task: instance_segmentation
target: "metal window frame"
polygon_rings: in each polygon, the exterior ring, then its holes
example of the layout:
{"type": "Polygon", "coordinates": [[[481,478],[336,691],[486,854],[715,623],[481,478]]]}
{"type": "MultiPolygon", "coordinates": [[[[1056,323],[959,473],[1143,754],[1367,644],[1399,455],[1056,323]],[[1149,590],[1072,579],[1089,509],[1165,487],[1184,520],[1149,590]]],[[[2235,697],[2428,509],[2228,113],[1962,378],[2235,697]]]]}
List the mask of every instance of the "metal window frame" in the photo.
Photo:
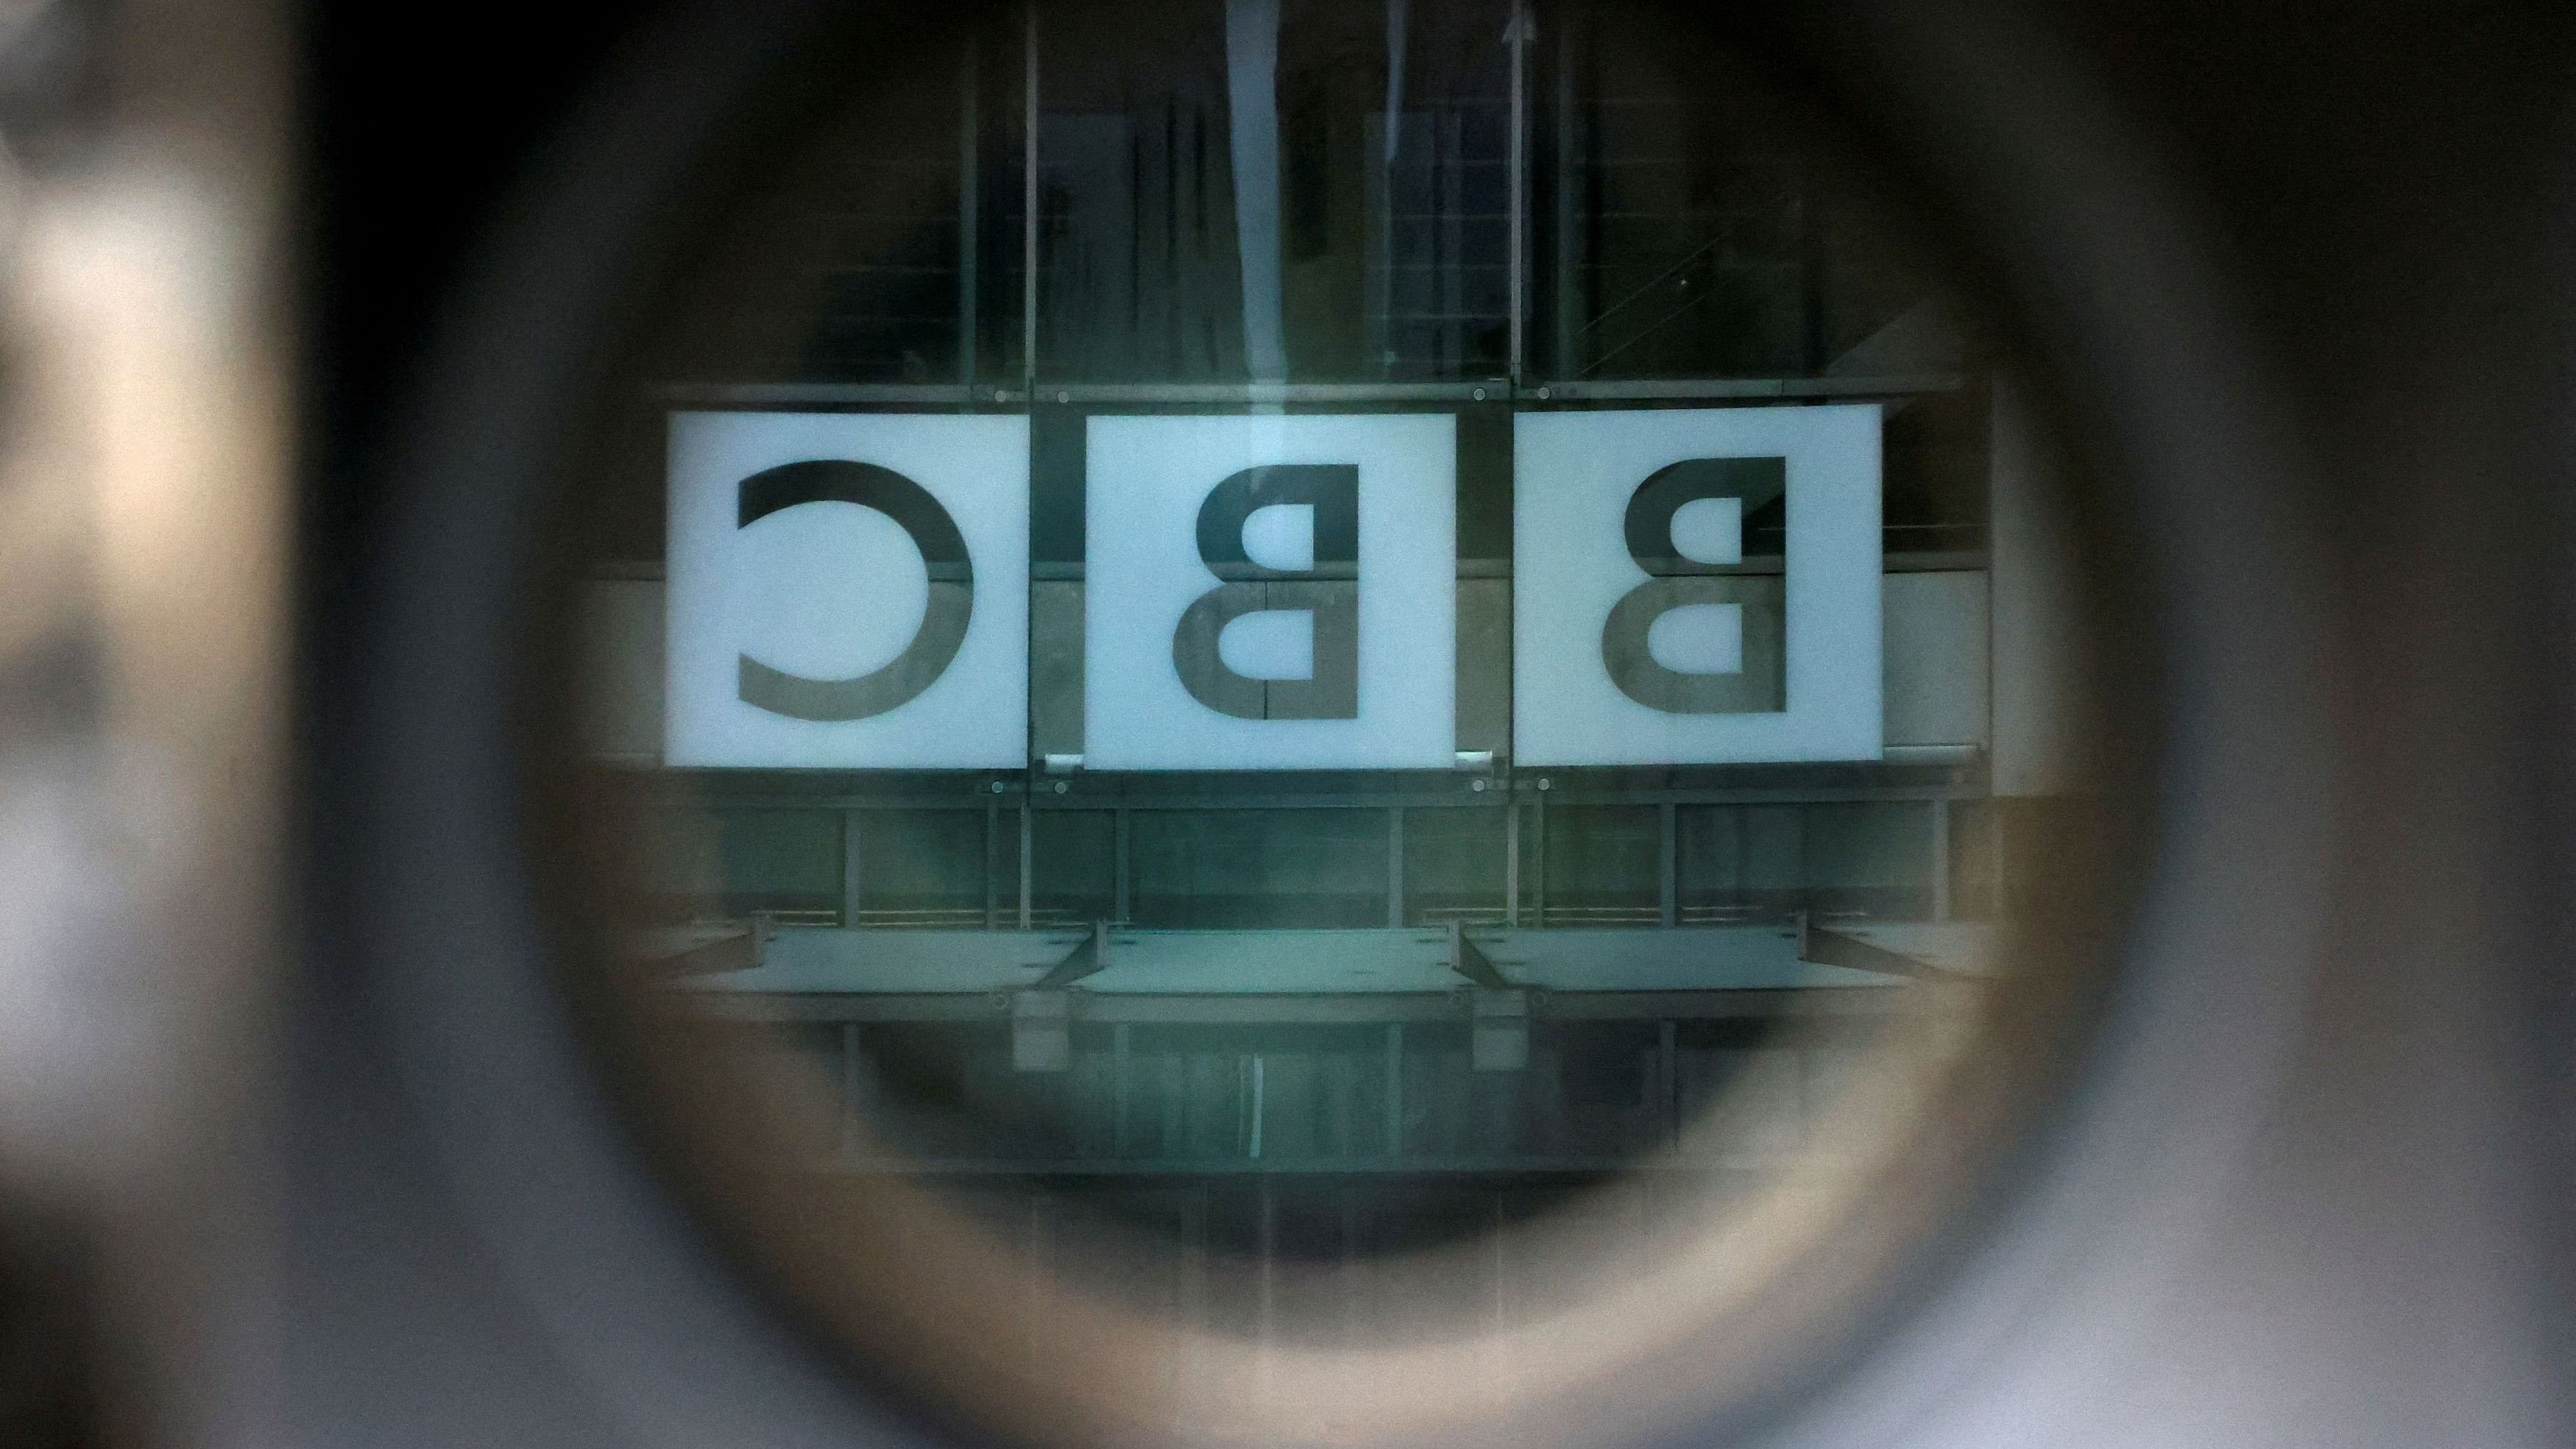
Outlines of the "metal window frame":
{"type": "Polygon", "coordinates": [[[1036,930],[1035,820],[1041,812],[1097,813],[1113,817],[1113,921],[1132,920],[1134,882],[1132,815],[1138,811],[1170,812],[1316,810],[1383,813],[1386,821],[1387,926],[1407,926],[1406,815],[1416,809],[1485,809],[1503,812],[1504,856],[1500,888],[1503,925],[1547,925],[1546,805],[1643,807],[1657,811],[1656,925],[1681,925],[1681,808],[1924,803],[1929,839],[1925,888],[1932,921],[1952,920],[1953,801],[1989,799],[1985,782],[1961,770],[1937,781],[1813,787],[1565,787],[1546,774],[1504,781],[1491,791],[1404,789],[1232,795],[1208,789],[1139,794],[1047,789],[997,778],[973,793],[825,793],[691,801],[690,806],[710,814],[801,809],[836,814],[842,826],[842,924],[858,928],[864,902],[862,859],[871,835],[866,816],[978,810],[985,816],[983,915],[985,930],[1036,930]],[[1011,896],[1003,896],[1005,851],[1015,858],[1011,896]],[[1015,851],[1003,832],[1015,828],[1015,851]]]}
{"type": "MultiPolygon", "coordinates": [[[[978,375],[980,316],[980,53],[970,36],[959,67],[959,376],[949,384],[672,382],[656,389],[662,402],[683,406],[1022,410],[1042,406],[1227,408],[1739,402],[1908,397],[1965,390],[1974,379],[1959,373],[1858,377],[1764,377],[1610,380],[1533,377],[1529,361],[1532,154],[1529,47],[1538,38],[1531,0],[1503,0],[1509,15],[1501,38],[1508,51],[1508,376],[1445,382],[1043,382],[1039,349],[1042,0],[1028,0],[1022,12],[1020,369],[1017,386],[985,383],[978,375]]],[[[997,780],[973,796],[835,791],[796,798],[792,806],[840,810],[844,824],[844,921],[859,921],[862,817],[869,812],[981,808],[986,812],[984,915],[987,929],[1003,928],[1001,811],[1008,797],[1018,816],[1015,928],[1034,928],[1034,812],[1044,809],[1112,810],[1116,818],[1115,909],[1122,920],[1132,908],[1131,813],[1137,810],[1357,809],[1386,811],[1388,823],[1388,922],[1400,926],[1405,919],[1404,814],[1418,808],[1504,808],[1503,914],[1508,924],[1531,923],[1547,922],[1546,806],[1552,779],[1541,775],[1534,788],[1506,778],[1492,794],[1413,788],[1319,794],[1145,794],[1047,793],[997,780]]],[[[1814,789],[1568,789],[1560,804],[1650,804],[1662,818],[1657,918],[1668,927],[1679,919],[1678,807],[1929,800],[1934,823],[1932,900],[1938,920],[1949,916],[1949,801],[1984,796],[1983,787],[1955,783],[1814,789]]],[[[1574,141],[1574,29],[1559,33],[1553,77],[1555,252],[1560,293],[1567,271],[1571,173],[1566,153],[1574,141]]],[[[1572,372],[1571,344],[1561,335],[1549,360],[1559,372],[1572,372]]],[[[1563,295],[1556,298],[1560,335],[1568,317],[1563,295]]]]}

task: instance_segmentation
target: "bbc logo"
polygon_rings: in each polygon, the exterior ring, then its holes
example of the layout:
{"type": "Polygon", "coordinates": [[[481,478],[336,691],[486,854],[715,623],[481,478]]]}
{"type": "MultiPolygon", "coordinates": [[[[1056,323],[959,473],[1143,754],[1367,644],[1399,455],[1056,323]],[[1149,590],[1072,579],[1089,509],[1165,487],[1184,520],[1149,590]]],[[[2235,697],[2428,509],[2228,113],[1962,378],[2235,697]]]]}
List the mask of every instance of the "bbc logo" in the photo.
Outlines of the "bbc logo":
{"type": "MultiPolygon", "coordinates": [[[[1457,541],[1455,420],[1442,414],[1093,417],[1087,421],[1083,630],[1085,764],[1111,770],[1419,769],[1454,760],[1457,541]]],[[[1880,417],[1875,405],[1525,414],[1514,421],[1511,749],[1526,765],[1661,764],[1872,759],[1880,753],[1880,417]]],[[[1030,520],[1026,417],[725,412],[676,414],[671,421],[665,760],[672,765],[799,768],[1015,768],[1028,762],[1030,520]]]]}

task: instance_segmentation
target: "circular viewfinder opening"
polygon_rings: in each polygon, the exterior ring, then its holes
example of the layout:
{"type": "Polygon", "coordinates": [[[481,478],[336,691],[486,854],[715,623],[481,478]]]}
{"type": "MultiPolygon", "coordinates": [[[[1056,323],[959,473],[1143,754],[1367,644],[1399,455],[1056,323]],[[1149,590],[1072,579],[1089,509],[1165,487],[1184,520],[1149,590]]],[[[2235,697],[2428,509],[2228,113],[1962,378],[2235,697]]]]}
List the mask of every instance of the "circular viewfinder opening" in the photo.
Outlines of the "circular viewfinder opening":
{"type": "Polygon", "coordinates": [[[566,979],[675,1182],[778,1295],[931,1414],[1032,1443],[1623,1438],[1755,1402],[1834,1352],[1955,1236],[2081,1045],[2133,853],[2142,741],[2117,737],[2104,681],[2148,673],[2114,642],[2120,559],[2086,541],[2107,506],[1934,211],[1747,55],[1661,13],[1516,4],[1067,3],[965,14],[894,53],[853,54],[720,183],[613,358],[554,513],[531,834],[568,931],[566,979]]]}

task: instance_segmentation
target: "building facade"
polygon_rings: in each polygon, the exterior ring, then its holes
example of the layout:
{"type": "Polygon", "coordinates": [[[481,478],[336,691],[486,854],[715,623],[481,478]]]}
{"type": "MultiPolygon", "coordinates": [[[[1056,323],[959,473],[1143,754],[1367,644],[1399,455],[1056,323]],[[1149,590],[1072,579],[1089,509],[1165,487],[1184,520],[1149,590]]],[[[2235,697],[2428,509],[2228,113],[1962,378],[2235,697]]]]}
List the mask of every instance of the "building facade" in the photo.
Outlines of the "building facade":
{"type": "MultiPolygon", "coordinates": [[[[1675,53],[1614,15],[1493,0],[1330,7],[1287,0],[1202,0],[1149,10],[1045,3],[962,35],[901,94],[852,98],[847,121],[788,159],[670,309],[621,459],[631,486],[598,507],[584,610],[592,754],[659,822],[661,867],[632,897],[638,973],[822,1071],[838,1113],[799,1158],[817,1174],[922,1173],[982,1196],[1038,1245],[1054,1213],[1084,1203],[1257,1258],[1351,1256],[1461,1232],[1596,1188],[1651,1200],[1660,1181],[1752,1185],[1799,1147],[1899,1029],[1945,1018],[1990,982],[2016,802],[2069,789],[2067,559],[2047,519],[2043,456],[1958,294],[1859,172],[1723,56],[1675,53]],[[1096,525],[1102,419],[1445,419],[1454,477],[1454,674],[1441,685],[1453,747],[1431,768],[1104,768],[1088,642],[1103,628],[1096,525]],[[1025,746],[1007,767],[909,768],[672,764],[672,417],[1018,418],[1026,422],[1025,746]],[[1873,406],[1875,653],[1868,758],[1525,762],[1529,539],[1514,536],[1534,419],[1622,418],[1873,406]]],[[[1795,492],[1738,500],[1725,572],[1776,584],[1791,562],[1795,492]]],[[[1311,513],[1304,583],[1254,582],[1271,612],[1306,612],[1310,671],[1333,588],[1366,587],[1367,556],[1332,576],[1311,513]]]]}

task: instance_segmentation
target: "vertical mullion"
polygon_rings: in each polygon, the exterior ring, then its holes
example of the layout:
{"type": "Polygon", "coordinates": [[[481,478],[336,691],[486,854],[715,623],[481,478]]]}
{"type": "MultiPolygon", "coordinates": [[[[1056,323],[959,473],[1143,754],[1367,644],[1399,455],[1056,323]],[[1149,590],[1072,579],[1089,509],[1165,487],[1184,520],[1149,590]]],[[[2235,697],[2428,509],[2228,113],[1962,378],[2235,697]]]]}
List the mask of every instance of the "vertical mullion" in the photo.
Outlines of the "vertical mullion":
{"type": "Polygon", "coordinates": [[[1526,266],[1528,202],[1527,91],[1527,52],[1532,22],[1526,0],[1513,0],[1513,13],[1509,28],[1511,69],[1509,107],[1509,229],[1508,244],[1509,276],[1509,377],[1516,386],[1521,381],[1524,368],[1526,324],[1526,266]]]}
{"type": "Polygon", "coordinates": [[[999,824],[999,797],[988,796],[985,814],[983,883],[984,887],[984,929],[989,931],[999,929],[999,884],[998,880],[999,824]]]}
{"type": "Polygon", "coordinates": [[[1037,369],[1036,329],[1038,310],[1039,176],[1038,135],[1039,131],[1038,6],[1031,2],[1026,11],[1024,84],[1023,257],[1022,314],[1023,384],[1033,388],[1037,369]]]}
{"type": "Polygon", "coordinates": [[[1391,806],[1388,812],[1387,850],[1388,854],[1388,902],[1386,923],[1389,928],[1401,928],[1405,923],[1405,809],[1401,806],[1391,806]]]}
{"type": "Polygon", "coordinates": [[[1019,809],[1017,928],[1024,931],[1032,928],[1033,898],[1033,808],[1025,798],[1019,809]]]}
{"type": "Polygon", "coordinates": [[[1132,838],[1131,811],[1122,807],[1114,812],[1114,844],[1113,919],[1122,923],[1131,919],[1131,870],[1132,838]]]}
{"type": "Polygon", "coordinates": [[[1505,924],[1515,928],[1520,924],[1521,904],[1521,853],[1520,806],[1516,797],[1507,789],[1505,796],[1505,887],[1506,903],[1505,924]]]}
{"type": "Polygon", "coordinates": [[[1794,873],[1796,909],[1802,917],[1814,909],[1815,887],[1810,871],[1809,828],[1813,806],[1802,806],[1794,809],[1790,817],[1795,825],[1794,873]]]}
{"type": "Polygon", "coordinates": [[[1731,851],[1730,889],[1738,918],[1749,918],[1757,913],[1753,901],[1753,873],[1749,862],[1750,839],[1749,808],[1740,806],[1723,807],[1723,814],[1728,821],[1731,851]]]}
{"type": "Polygon", "coordinates": [[[854,807],[842,812],[843,861],[842,866],[842,926],[855,929],[861,924],[863,839],[862,812],[854,807]]]}
{"type": "MultiPolygon", "coordinates": [[[[1368,239],[1370,257],[1365,274],[1364,341],[1376,375],[1382,379],[1392,378],[1394,359],[1391,346],[1394,291],[1392,276],[1395,185],[1392,174],[1401,124],[1393,101],[1401,82],[1401,56],[1390,35],[1390,101],[1384,124],[1387,129],[1378,154],[1367,157],[1367,215],[1375,220],[1375,231],[1368,239]]],[[[1390,27],[1398,25],[1402,10],[1389,6],[1390,27]]]]}
{"type": "Polygon", "coordinates": [[[971,34],[964,42],[960,79],[959,180],[960,187],[958,265],[959,269],[958,370],[960,383],[971,386],[978,376],[979,250],[980,228],[980,147],[979,46],[971,34]]]}
{"type": "Polygon", "coordinates": [[[1531,853],[1533,925],[1543,927],[1547,924],[1548,869],[1547,813],[1546,806],[1548,781],[1543,778],[1533,803],[1531,853]]]}
{"type": "Polygon", "coordinates": [[[1451,369],[1464,366],[1465,299],[1463,270],[1467,253],[1464,217],[1464,123],[1456,111],[1436,112],[1437,123],[1429,128],[1434,138],[1431,158],[1439,190],[1439,223],[1435,253],[1440,279],[1436,332],[1440,352],[1433,362],[1451,369]]]}
{"type": "Polygon", "coordinates": [[[1948,921],[1953,915],[1952,882],[1951,801],[1945,796],[1934,800],[1931,805],[1932,850],[1931,855],[1931,899],[1933,920],[1948,921]]]}
{"type": "Polygon", "coordinates": [[[1677,806],[1669,800],[1658,806],[1660,839],[1659,852],[1659,922],[1666,927],[1678,926],[1678,835],[1677,806]]]}
{"type": "Polygon", "coordinates": [[[1580,226],[1577,204],[1575,159],[1578,147],[1575,83],[1575,44],[1571,14],[1561,13],[1556,17],[1557,43],[1554,83],[1554,300],[1556,343],[1552,364],[1557,376],[1569,379],[1580,375],[1577,297],[1581,287],[1577,243],[1580,226]]]}

